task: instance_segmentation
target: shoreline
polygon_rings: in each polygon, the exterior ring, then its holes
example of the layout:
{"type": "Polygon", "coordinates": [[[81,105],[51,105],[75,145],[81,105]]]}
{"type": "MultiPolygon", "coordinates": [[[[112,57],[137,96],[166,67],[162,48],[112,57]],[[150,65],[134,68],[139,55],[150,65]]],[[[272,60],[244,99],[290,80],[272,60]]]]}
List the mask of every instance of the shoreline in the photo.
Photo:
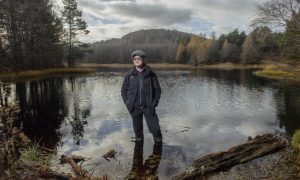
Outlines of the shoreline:
{"type": "Polygon", "coordinates": [[[267,64],[258,64],[248,65],[242,64],[226,63],[221,63],[217,64],[207,65],[202,65],[196,66],[200,69],[213,69],[226,70],[243,69],[263,69],[267,66],[269,65],[267,64]]]}
{"type": "MultiPolygon", "coordinates": [[[[241,64],[227,63],[223,63],[208,65],[200,65],[196,66],[188,64],[180,64],[160,63],[146,63],[150,66],[155,69],[220,69],[224,70],[239,69],[261,69],[265,68],[268,64],[261,64],[247,65],[241,64]]],[[[134,66],[131,64],[127,64],[115,63],[107,64],[89,63],[82,63],[77,65],[79,66],[77,67],[90,68],[130,68],[134,66]]]]}
{"type": "MultiPolygon", "coordinates": [[[[254,69],[253,75],[267,79],[280,80],[300,81],[300,65],[296,66],[290,66],[286,64],[275,65],[270,63],[258,64],[249,65],[229,63],[223,63],[208,65],[201,65],[195,66],[187,64],[180,64],[158,63],[148,63],[151,68],[159,70],[187,70],[204,69],[227,70],[250,69],[254,69]]],[[[117,64],[119,63],[112,64],[82,63],[73,68],[52,68],[40,70],[30,70],[15,72],[0,73],[0,80],[7,81],[12,81],[36,78],[40,78],[56,76],[67,74],[87,74],[96,72],[98,68],[107,68],[118,69],[131,68],[134,66],[131,64],[117,64]]]]}
{"type": "MultiPolygon", "coordinates": [[[[156,69],[194,69],[198,67],[192,65],[186,64],[178,64],[160,63],[147,63],[151,68],[156,69]]],[[[86,68],[129,68],[133,67],[133,64],[125,64],[115,63],[107,64],[89,63],[82,63],[77,65],[79,66],[77,67],[86,68]]]]}
{"type": "Polygon", "coordinates": [[[78,67],[74,68],[52,68],[40,70],[29,70],[17,72],[14,72],[0,73],[0,80],[6,81],[15,80],[19,80],[35,78],[39,78],[55,76],[67,74],[87,74],[91,73],[96,72],[96,68],[89,68],[78,67]]]}

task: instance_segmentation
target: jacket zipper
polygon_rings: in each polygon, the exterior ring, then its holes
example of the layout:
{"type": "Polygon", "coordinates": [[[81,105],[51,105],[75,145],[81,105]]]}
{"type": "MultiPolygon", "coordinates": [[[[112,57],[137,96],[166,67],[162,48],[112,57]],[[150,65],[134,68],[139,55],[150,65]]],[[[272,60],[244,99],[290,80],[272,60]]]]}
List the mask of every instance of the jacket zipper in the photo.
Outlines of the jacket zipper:
{"type": "Polygon", "coordinates": [[[139,88],[140,94],[139,92],[140,98],[140,105],[142,105],[142,93],[141,95],[142,91],[142,77],[140,74],[139,79],[139,88]]]}

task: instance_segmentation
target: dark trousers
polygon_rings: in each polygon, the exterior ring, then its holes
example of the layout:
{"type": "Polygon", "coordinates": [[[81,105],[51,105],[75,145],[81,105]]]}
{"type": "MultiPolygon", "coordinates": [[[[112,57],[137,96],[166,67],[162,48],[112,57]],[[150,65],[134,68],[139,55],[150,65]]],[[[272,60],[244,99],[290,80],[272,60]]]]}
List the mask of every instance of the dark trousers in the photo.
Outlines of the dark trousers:
{"type": "Polygon", "coordinates": [[[159,120],[157,115],[155,109],[150,108],[146,108],[144,109],[135,109],[131,115],[132,117],[133,123],[133,127],[135,134],[136,138],[143,138],[143,114],[145,117],[145,119],[149,130],[152,134],[154,138],[154,139],[158,138],[160,138],[161,140],[162,136],[159,124],[159,120]]]}

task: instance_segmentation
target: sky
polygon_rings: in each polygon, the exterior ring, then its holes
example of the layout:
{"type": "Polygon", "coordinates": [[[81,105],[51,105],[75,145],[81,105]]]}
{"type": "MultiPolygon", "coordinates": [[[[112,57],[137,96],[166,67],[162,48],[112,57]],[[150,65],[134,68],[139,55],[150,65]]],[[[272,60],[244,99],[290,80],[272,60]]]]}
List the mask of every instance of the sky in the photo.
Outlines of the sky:
{"type": "MultiPolygon", "coordinates": [[[[229,33],[236,28],[249,32],[251,31],[250,23],[256,14],[256,5],[264,1],[265,0],[151,0],[153,1],[145,0],[77,0],[78,8],[83,11],[83,19],[87,22],[90,33],[86,35],[80,35],[79,40],[86,42],[93,42],[115,38],[120,38],[128,33],[142,29],[164,29],[177,30],[197,34],[204,33],[209,37],[212,31],[216,32],[218,37],[221,33],[229,33]]],[[[63,9],[62,0],[56,0],[55,7],[58,11],[63,9]]]]}

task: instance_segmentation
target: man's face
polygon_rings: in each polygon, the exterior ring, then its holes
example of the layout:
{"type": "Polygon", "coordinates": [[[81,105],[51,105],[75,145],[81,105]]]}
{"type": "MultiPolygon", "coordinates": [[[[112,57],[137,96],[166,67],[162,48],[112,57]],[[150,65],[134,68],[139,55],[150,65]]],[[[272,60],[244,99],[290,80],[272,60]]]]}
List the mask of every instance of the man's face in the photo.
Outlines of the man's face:
{"type": "Polygon", "coordinates": [[[142,65],[143,63],[143,58],[139,56],[134,56],[133,58],[133,62],[136,67],[138,67],[142,65]]]}

